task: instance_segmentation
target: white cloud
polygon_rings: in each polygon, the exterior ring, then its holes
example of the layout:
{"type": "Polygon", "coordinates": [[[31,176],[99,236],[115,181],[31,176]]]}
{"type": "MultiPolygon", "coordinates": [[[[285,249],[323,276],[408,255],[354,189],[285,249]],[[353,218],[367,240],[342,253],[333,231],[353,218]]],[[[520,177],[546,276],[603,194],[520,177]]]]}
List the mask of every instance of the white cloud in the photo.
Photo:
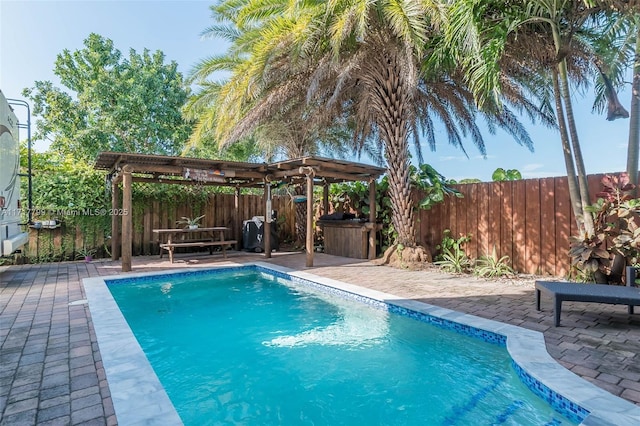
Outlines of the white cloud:
{"type": "Polygon", "coordinates": [[[566,172],[562,171],[553,171],[539,170],[541,171],[523,172],[522,171],[522,175],[524,179],[544,178],[553,177],[557,177],[566,176],[566,172]]]}
{"type": "Polygon", "coordinates": [[[532,164],[527,164],[521,167],[520,171],[524,179],[544,178],[551,177],[566,176],[566,171],[550,170],[546,168],[544,164],[536,163],[530,163],[532,164]]]}
{"type": "Polygon", "coordinates": [[[439,158],[438,156],[438,161],[467,161],[468,159],[467,157],[463,156],[440,156],[439,158]]]}
{"type": "Polygon", "coordinates": [[[544,165],[542,164],[537,163],[533,163],[531,164],[527,164],[523,166],[522,167],[522,172],[533,172],[536,170],[538,170],[544,168],[544,165]]]}

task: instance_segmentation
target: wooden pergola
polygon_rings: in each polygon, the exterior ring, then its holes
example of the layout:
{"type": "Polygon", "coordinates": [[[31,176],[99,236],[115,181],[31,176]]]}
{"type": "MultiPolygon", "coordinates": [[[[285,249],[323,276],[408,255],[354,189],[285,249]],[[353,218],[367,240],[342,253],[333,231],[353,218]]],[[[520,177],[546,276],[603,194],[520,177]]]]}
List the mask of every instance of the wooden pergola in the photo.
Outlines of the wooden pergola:
{"type": "MultiPolygon", "coordinates": [[[[349,161],[310,156],[268,164],[264,163],[252,163],[140,154],[112,152],[101,152],[97,158],[94,167],[108,172],[112,193],[112,210],[122,209],[123,215],[112,215],[112,259],[117,260],[122,256],[122,271],[127,272],[132,270],[132,186],[133,182],[191,185],[206,185],[235,187],[235,206],[236,210],[234,235],[238,238],[240,229],[239,200],[241,188],[260,187],[264,189],[265,208],[264,239],[266,249],[264,253],[266,258],[271,257],[271,200],[271,183],[291,182],[306,182],[306,194],[313,194],[314,185],[323,185],[323,200],[324,212],[328,211],[328,184],[350,181],[365,181],[369,183],[370,223],[375,223],[375,180],[385,172],[384,168],[349,161]]],[[[307,213],[306,246],[306,266],[313,266],[313,233],[312,228],[313,206],[313,196],[308,196],[306,201],[307,213]]],[[[370,231],[369,244],[369,258],[375,257],[375,233],[370,231]]]]}

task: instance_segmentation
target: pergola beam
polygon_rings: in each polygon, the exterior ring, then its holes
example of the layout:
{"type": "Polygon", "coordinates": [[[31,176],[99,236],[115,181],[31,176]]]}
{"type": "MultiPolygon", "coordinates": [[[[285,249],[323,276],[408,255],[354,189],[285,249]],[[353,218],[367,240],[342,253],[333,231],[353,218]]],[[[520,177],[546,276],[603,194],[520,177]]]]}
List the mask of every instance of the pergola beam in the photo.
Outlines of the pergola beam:
{"type": "Polygon", "coordinates": [[[262,183],[254,182],[236,182],[232,181],[224,182],[203,182],[191,180],[180,179],[160,178],[162,177],[153,178],[134,176],[132,178],[133,182],[142,183],[172,184],[198,186],[215,186],[238,187],[238,186],[245,187],[262,187],[262,183]]]}

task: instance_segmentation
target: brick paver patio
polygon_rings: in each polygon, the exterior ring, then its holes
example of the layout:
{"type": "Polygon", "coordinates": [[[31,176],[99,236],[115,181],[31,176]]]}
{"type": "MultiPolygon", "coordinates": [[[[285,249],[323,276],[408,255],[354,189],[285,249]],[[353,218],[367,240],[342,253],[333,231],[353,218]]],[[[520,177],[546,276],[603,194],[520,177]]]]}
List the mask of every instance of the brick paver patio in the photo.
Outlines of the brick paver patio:
{"type": "MultiPolygon", "coordinates": [[[[113,425],[117,423],[90,315],[81,282],[86,277],[120,274],[120,262],[103,261],[90,263],[70,262],[51,264],[12,266],[0,273],[0,425],[113,425]]],[[[640,405],[640,315],[628,315],[626,306],[574,303],[563,303],[562,327],[553,327],[551,300],[543,299],[543,312],[536,311],[533,282],[494,282],[447,275],[434,271],[407,271],[372,265],[368,262],[320,254],[316,255],[314,268],[304,268],[304,254],[277,254],[269,262],[331,278],[479,316],[517,325],[544,333],[548,351],[560,363],[581,377],[614,394],[640,405]]],[[[175,264],[148,257],[134,258],[134,272],[154,271],[174,268],[207,266],[229,262],[265,261],[262,256],[231,252],[228,261],[218,257],[183,256],[175,264]]]]}

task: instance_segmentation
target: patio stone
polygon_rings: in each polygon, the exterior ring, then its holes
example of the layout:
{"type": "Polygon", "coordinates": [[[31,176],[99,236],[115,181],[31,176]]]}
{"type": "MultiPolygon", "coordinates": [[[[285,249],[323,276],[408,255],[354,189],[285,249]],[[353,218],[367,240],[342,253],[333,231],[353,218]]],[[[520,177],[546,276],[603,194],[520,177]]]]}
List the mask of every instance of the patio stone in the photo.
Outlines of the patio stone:
{"type": "Polygon", "coordinates": [[[102,400],[98,392],[94,394],[90,395],[80,398],[74,398],[71,405],[74,411],[82,409],[96,405],[101,405],[102,400]]]}
{"type": "Polygon", "coordinates": [[[65,396],[61,396],[45,400],[41,400],[41,401],[39,405],[40,408],[47,408],[62,404],[70,403],[70,396],[68,395],[63,395],[65,396]]]}
{"type": "MultiPolygon", "coordinates": [[[[86,277],[120,275],[120,262],[103,261],[11,266],[0,275],[0,310],[2,317],[0,331],[0,354],[2,365],[0,372],[0,426],[47,425],[118,425],[88,305],[68,306],[71,302],[85,299],[81,281],[86,277]]],[[[180,253],[173,265],[154,257],[134,257],[134,272],[208,266],[221,263],[263,261],[370,288],[399,296],[543,332],[549,354],[574,373],[602,388],[640,406],[640,315],[628,316],[625,306],[619,306],[568,302],[563,305],[563,327],[553,327],[552,307],[549,300],[542,300],[542,312],[536,311],[533,282],[498,283],[475,278],[444,275],[432,270],[412,271],[375,266],[366,261],[316,254],[314,267],[306,268],[304,254],[275,254],[269,261],[261,255],[229,252],[229,259],[180,253]],[[184,262],[185,257],[195,258],[195,262],[184,262]]]]}
{"type": "Polygon", "coordinates": [[[14,414],[7,414],[6,408],[0,421],[0,426],[20,426],[31,425],[35,424],[36,417],[37,413],[37,409],[33,409],[26,411],[21,412],[14,414]]]}
{"type": "Polygon", "coordinates": [[[68,426],[70,423],[70,416],[62,416],[48,421],[38,422],[38,426],[68,426]]]}
{"type": "Polygon", "coordinates": [[[79,410],[74,410],[71,416],[72,424],[74,425],[81,424],[86,425],[90,423],[88,422],[94,420],[93,424],[103,424],[107,421],[104,417],[104,413],[103,408],[101,404],[97,404],[89,407],[86,407],[79,410]]]}
{"type": "Polygon", "coordinates": [[[68,382],[63,385],[51,388],[41,390],[40,399],[44,400],[61,396],[70,395],[69,384],[68,382]]]}
{"type": "Polygon", "coordinates": [[[596,377],[598,380],[613,384],[614,385],[618,384],[621,380],[619,376],[603,373],[596,377]]]}
{"type": "Polygon", "coordinates": [[[32,410],[36,408],[38,404],[38,397],[33,397],[28,399],[20,400],[14,403],[8,402],[6,407],[4,411],[4,415],[10,416],[10,415],[26,411],[32,410]]]}
{"type": "Polygon", "coordinates": [[[626,389],[619,395],[622,397],[636,403],[640,405],[640,391],[639,391],[632,389],[626,389]]]}
{"type": "Polygon", "coordinates": [[[50,421],[57,418],[63,417],[66,419],[68,419],[71,412],[71,408],[69,402],[46,408],[41,408],[38,410],[37,419],[38,423],[50,421]]]}

